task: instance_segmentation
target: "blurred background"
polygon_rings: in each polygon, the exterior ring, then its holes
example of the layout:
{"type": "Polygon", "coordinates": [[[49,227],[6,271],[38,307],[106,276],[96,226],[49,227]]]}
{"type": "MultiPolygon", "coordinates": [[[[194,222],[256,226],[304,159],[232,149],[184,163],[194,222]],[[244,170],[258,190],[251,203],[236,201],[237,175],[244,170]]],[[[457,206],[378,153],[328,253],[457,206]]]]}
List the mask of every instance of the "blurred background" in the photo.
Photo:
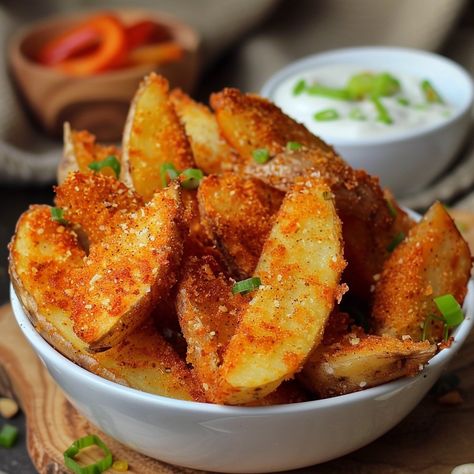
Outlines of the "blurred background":
{"type": "MultiPolygon", "coordinates": [[[[402,46],[437,52],[457,61],[474,74],[474,2],[467,0],[286,0],[157,0],[115,1],[65,0],[3,0],[0,4],[0,43],[3,53],[0,57],[0,229],[0,302],[8,302],[7,245],[19,215],[32,203],[51,203],[57,164],[62,151],[60,124],[72,114],[79,121],[95,120],[100,136],[100,124],[105,124],[105,132],[122,123],[129,99],[143,74],[151,70],[157,70],[168,76],[172,86],[181,86],[199,101],[207,102],[210,93],[226,86],[257,92],[271,75],[289,63],[305,55],[342,47],[372,45],[402,46]],[[57,28],[55,15],[72,15],[73,20],[90,11],[112,11],[117,9],[129,26],[145,21],[166,26],[137,46],[138,52],[113,72],[120,79],[111,85],[100,75],[80,77],[69,90],[53,68],[45,73],[38,70],[39,38],[61,34],[61,26],[53,35],[48,28],[57,28]],[[29,37],[30,24],[44,21],[37,36],[29,37]],[[145,13],[129,13],[130,9],[144,9],[145,13]],[[166,48],[154,48],[155,43],[166,43],[166,48]]],[[[450,205],[473,208],[474,156],[471,134],[461,152],[448,170],[427,189],[404,200],[406,204],[421,210],[438,198],[450,205]]],[[[23,442],[7,453],[0,451],[0,469],[21,474],[35,472],[27,459],[23,442]]],[[[43,51],[43,64],[54,60],[43,51]]],[[[135,33],[144,34],[146,27],[140,26],[135,33]]]]}

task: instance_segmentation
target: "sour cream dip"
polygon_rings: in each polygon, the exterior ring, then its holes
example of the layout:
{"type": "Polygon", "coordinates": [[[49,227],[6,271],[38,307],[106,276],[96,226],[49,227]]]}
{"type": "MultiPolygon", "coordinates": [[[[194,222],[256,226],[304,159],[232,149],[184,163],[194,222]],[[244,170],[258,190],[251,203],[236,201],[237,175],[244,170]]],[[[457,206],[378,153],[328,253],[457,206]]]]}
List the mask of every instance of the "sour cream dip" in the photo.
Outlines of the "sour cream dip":
{"type": "Polygon", "coordinates": [[[441,97],[437,100],[432,100],[423,85],[425,78],[408,75],[393,70],[365,68],[352,64],[333,64],[317,67],[293,74],[280,83],[273,91],[272,100],[286,113],[303,124],[315,134],[330,142],[334,141],[363,139],[365,141],[382,137],[402,135],[407,131],[423,129],[447,120],[454,113],[454,108],[441,97]],[[380,120],[380,110],[369,96],[354,100],[350,98],[334,98],[312,93],[310,88],[314,85],[343,91],[352,77],[365,73],[376,75],[386,74],[397,80],[399,87],[393,95],[379,97],[378,100],[388,115],[390,122],[380,120]]]}

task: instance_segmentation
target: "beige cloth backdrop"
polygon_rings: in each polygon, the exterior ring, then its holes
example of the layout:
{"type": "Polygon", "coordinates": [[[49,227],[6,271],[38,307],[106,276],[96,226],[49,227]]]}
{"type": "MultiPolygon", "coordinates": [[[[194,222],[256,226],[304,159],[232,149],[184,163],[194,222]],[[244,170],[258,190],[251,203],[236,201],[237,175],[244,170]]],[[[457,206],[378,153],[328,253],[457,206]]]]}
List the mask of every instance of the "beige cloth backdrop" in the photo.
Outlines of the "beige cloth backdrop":
{"type": "MultiPolygon", "coordinates": [[[[235,86],[247,91],[258,91],[265,80],[274,72],[289,62],[305,55],[333,48],[360,45],[396,45],[439,51],[457,60],[474,73],[474,26],[472,4],[466,0],[156,0],[133,1],[133,6],[148,6],[175,14],[191,24],[203,34],[204,62],[203,80],[199,89],[201,97],[206,97],[209,92],[226,85],[235,86]],[[232,47],[231,53],[221,56],[232,47]]],[[[0,181],[48,182],[54,179],[55,168],[60,152],[60,144],[49,140],[35,130],[22,110],[6,72],[5,53],[0,58],[0,94],[2,102],[0,109],[0,181]]],[[[21,24],[58,12],[99,8],[131,5],[130,1],[48,0],[35,2],[12,0],[5,0],[0,7],[0,47],[6,48],[8,36],[21,24]]],[[[428,190],[405,201],[416,207],[423,207],[438,196],[447,199],[466,190],[474,184],[474,151],[472,146],[466,149],[454,169],[428,190]]]]}

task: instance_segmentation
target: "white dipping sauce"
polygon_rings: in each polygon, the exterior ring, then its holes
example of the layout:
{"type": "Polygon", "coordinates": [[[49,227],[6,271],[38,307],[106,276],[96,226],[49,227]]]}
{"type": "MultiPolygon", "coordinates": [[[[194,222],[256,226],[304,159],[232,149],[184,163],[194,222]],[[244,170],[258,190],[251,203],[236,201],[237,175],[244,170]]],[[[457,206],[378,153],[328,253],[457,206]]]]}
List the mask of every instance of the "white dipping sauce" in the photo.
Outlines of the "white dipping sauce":
{"type": "Polygon", "coordinates": [[[420,85],[424,78],[413,77],[389,70],[377,70],[364,68],[360,66],[340,64],[321,67],[296,74],[282,82],[275,91],[271,99],[286,113],[296,120],[303,123],[311,132],[329,141],[336,139],[340,141],[347,140],[376,138],[383,136],[394,136],[413,129],[421,129],[443,121],[450,117],[453,112],[453,107],[447,104],[427,103],[420,85]],[[362,72],[382,73],[387,72],[393,76],[399,81],[401,90],[393,96],[380,98],[394,123],[387,124],[377,120],[378,114],[373,103],[367,99],[359,101],[345,101],[313,95],[303,92],[296,96],[293,91],[296,84],[303,79],[309,85],[317,83],[323,86],[340,89],[344,88],[351,77],[362,72]],[[314,120],[314,114],[325,109],[335,109],[339,115],[338,119],[323,121],[314,120]],[[349,115],[354,109],[360,110],[367,120],[353,120],[349,115]],[[399,98],[408,99],[410,106],[403,105],[398,102],[399,98]]]}

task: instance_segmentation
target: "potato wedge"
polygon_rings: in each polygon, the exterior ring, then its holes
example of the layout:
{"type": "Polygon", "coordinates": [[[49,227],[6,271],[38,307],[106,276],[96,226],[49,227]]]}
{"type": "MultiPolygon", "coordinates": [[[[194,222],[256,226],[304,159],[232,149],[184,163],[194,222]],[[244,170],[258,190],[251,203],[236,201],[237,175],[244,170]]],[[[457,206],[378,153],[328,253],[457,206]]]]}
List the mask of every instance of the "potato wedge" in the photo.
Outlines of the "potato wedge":
{"type": "Polygon", "coordinates": [[[172,163],[178,171],[195,167],[190,145],[183,128],[169,99],[169,86],[167,80],[162,77],[152,73],[143,80],[133,100],[127,119],[123,136],[121,180],[134,190],[146,200],[150,200],[155,191],[163,187],[160,172],[161,166],[165,163],[172,163]]]}
{"type": "Polygon", "coordinates": [[[231,404],[242,404],[261,398],[276,389],[283,380],[289,379],[300,370],[309,354],[321,340],[326,321],[336,301],[342,294],[339,284],[340,277],[345,265],[342,248],[341,227],[328,186],[320,179],[308,179],[297,182],[285,198],[277,215],[275,223],[265,244],[255,272],[262,283],[243,312],[241,321],[226,350],[221,371],[224,382],[221,387],[221,401],[231,404]]]}
{"type": "Polygon", "coordinates": [[[303,125],[296,122],[281,112],[279,108],[269,101],[255,94],[243,94],[238,89],[227,88],[222,91],[211,95],[210,102],[215,114],[221,133],[231,147],[235,149],[244,160],[253,161],[252,154],[254,150],[265,147],[272,157],[285,150],[287,143],[291,141],[297,142],[303,146],[318,149],[322,154],[330,156],[334,155],[332,148],[307,130],[303,125]]]}
{"type": "Polygon", "coordinates": [[[400,230],[408,231],[411,221],[402,210],[398,209],[397,217],[393,215],[377,179],[360,170],[353,170],[324,142],[310,133],[305,127],[284,114],[279,108],[264,99],[252,94],[244,94],[234,89],[227,89],[211,96],[211,100],[222,135],[240,153],[240,159],[233,168],[237,173],[256,177],[283,191],[287,191],[298,177],[309,176],[313,173],[327,180],[336,199],[336,206],[343,225],[345,255],[348,265],[344,278],[348,283],[352,292],[364,299],[369,298],[374,274],[380,273],[383,263],[389,255],[386,249],[393,238],[400,230]],[[251,152],[261,148],[267,149],[271,159],[265,164],[256,163],[251,152]],[[286,145],[290,140],[300,144],[301,148],[295,151],[287,150],[286,145]]]}
{"type": "Polygon", "coordinates": [[[416,375],[436,352],[436,345],[432,345],[427,341],[423,342],[403,341],[387,336],[381,336],[354,334],[347,334],[339,341],[327,346],[321,346],[312,354],[299,374],[299,378],[306,386],[310,390],[321,398],[325,398],[350,393],[382,384],[403,377],[416,375]]]}
{"type": "Polygon", "coordinates": [[[81,233],[82,240],[88,239],[86,246],[102,241],[106,234],[110,232],[113,227],[112,221],[121,219],[125,214],[140,209],[144,204],[142,198],[124,184],[112,177],[97,173],[87,173],[75,172],[70,174],[63,183],[55,188],[56,195],[55,202],[57,206],[63,209],[64,217],[68,222],[74,223],[74,230],[81,233]]]}
{"type": "Polygon", "coordinates": [[[170,98],[177,114],[183,124],[190,143],[196,164],[205,174],[217,174],[227,170],[231,169],[233,158],[235,153],[229,146],[221,136],[219,130],[215,116],[208,107],[203,104],[194,101],[189,96],[179,89],[174,89],[170,94],[170,98]]]}
{"type": "MultiPolygon", "coordinates": [[[[421,339],[424,320],[431,314],[439,314],[433,301],[434,297],[450,293],[460,304],[464,300],[471,269],[471,255],[467,244],[460,234],[451,217],[440,203],[435,203],[428,211],[420,222],[413,227],[405,240],[396,248],[385,264],[380,278],[375,287],[373,312],[377,334],[399,337],[409,335],[416,341],[421,339]]],[[[439,341],[442,337],[442,324],[433,322],[430,332],[433,340],[439,341]]]]}
{"type": "Polygon", "coordinates": [[[221,252],[232,275],[239,279],[243,279],[251,276],[255,269],[265,241],[273,225],[273,218],[280,206],[283,199],[283,193],[254,178],[244,177],[231,173],[225,173],[218,176],[214,174],[203,179],[198,190],[198,200],[202,223],[216,246],[221,252]]]}
{"type": "MultiPolygon", "coordinates": [[[[72,130],[69,123],[65,121],[64,126],[63,137],[64,143],[63,154],[57,170],[57,178],[59,185],[63,182],[71,172],[80,171],[84,173],[92,171],[87,166],[94,161],[100,161],[111,155],[116,157],[120,162],[120,149],[112,145],[105,145],[97,144],[95,136],[86,131],[78,131],[72,130]]],[[[110,167],[105,167],[99,171],[105,175],[116,177],[114,171],[110,167]]]]}
{"type": "Polygon", "coordinates": [[[152,201],[138,211],[124,215],[110,233],[90,248],[87,256],[79,244],[73,231],[51,220],[50,207],[42,206],[27,211],[20,219],[10,249],[10,271],[17,286],[24,289],[19,291],[20,298],[31,299],[31,308],[45,306],[46,312],[49,302],[64,310],[75,334],[86,343],[88,350],[95,351],[105,350],[121,341],[147,318],[151,310],[176,282],[175,272],[182,254],[182,231],[179,223],[182,217],[182,206],[179,186],[175,183],[156,195],[152,201]],[[68,236],[63,242],[57,234],[68,236]]]}
{"type": "MultiPolygon", "coordinates": [[[[232,281],[226,277],[217,261],[209,255],[198,257],[192,257],[187,260],[178,289],[176,302],[179,319],[183,334],[187,342],[187,360],[193,367],[196,374],[202,385],[207,401],[216,402],[215,388],[219,386],[220,368],[225,350],[238,325],[239,319],[239,313],[246,305],[248,298],[239,294],[233,295],[231,291],[232,281]]],[[[251,406],[262,406],[298,402],[307,400],[307,395],[297,382],[292,381],[281,384],[276,390],[262,399],[252,402],[251,406]]]]}

